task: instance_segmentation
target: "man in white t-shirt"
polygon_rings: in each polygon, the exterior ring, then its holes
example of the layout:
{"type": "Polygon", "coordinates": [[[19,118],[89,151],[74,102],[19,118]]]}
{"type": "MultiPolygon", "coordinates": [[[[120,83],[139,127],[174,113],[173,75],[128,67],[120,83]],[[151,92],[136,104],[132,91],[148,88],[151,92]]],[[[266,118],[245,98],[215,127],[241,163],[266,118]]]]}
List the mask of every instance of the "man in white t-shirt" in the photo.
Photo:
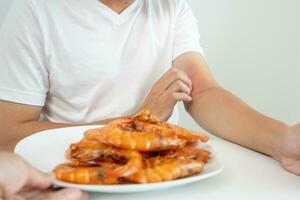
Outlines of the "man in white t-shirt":
{"type": "Polygon", "coordinates": [[[3,149],[12,149],[16,142],[25,137],[41,130],[85,124],[103,124],[114,118],[134,114],[142,108],[148,108],[161,119],[176,123],[177,117],[176,103],[184,100],[186,109],[198,124],[215,135],[271,156],[279,160],[286,169],[300,175],[300,126],[291,127],[282,122],[267,117],[257,112],[220,86],[213,78],[205,61],[199,41],[197,22],[190,8],[184,0],[15,0],[13,5],[0,31],[0,100],[0,144],[3,149]]]}

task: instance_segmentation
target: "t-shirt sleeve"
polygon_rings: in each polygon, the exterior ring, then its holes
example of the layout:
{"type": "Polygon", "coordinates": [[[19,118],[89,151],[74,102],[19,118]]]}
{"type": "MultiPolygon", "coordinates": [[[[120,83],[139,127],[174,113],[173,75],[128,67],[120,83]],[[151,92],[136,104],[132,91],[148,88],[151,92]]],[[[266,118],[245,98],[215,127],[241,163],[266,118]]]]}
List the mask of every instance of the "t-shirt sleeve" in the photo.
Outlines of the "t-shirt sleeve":
{"type": "Polygon", "coordinates": [[[192,10],[188,4],[185,0],[181,0],[178,2],[176,15],[175,30],[174,40],[173,53],[173,60],[175,59],[182,54],[187,52],[194,51],[204,54],[203,49],[200,44],[200,36],[198,27],[198,23],[196,18],[194,15],[192,10]]]}
{"type": "Polygon", "coordinates": [[[39,106],[44,106],[46,95],[49,89],[48,72],[46,65],[45,50],[43,42],[43,38],[40,24],[33,5],[32,5],[30,0],[16,0],[13,4],[10,11],[9,11],[3,24],[0,29],[0,99],[2,100],[25,104],[39,106]]]}

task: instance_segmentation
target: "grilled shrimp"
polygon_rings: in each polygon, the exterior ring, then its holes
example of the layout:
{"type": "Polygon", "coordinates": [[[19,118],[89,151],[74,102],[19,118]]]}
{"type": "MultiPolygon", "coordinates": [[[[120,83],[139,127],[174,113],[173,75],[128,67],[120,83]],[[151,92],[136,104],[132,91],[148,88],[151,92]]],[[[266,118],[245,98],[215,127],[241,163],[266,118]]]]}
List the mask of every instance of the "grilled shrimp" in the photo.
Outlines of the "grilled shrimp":
{"type": "Polygon", "coordinates": [[[58,165],[53,171],[58,179],[69,182],[83,184],[118,184],[123,182],[124,180],[136,183],[150,183],[168,181],[196,174],[201,172],[211,156],[211,152],[191,145],[199,141],[205,142],[209,139],[206,135],[194,132],[166,122],[161,121],[147,110],[143,110],[134,117],[125,118],[113,121],[103,128],[99,128],[86,131],[83,139],[79,142],[71,145],[67,151],[65,156],[72,162],[58,165]]]}
{"type": "Polygon", "coordinates": [[[138,171],[138,172],[131,176],[127,177],[126,176],[126,180],[137,183],[151,183],[168,181],[177,179],[193,175],[199,173],[203,170],[204,165],[201,161],[185,159],[179,160],[160,158],[156,158],[159,159],[163,159],[159,162],[148,162],[143,170],[138,171]]]}
{"type": "Polygon", "coordinates": [[[164,157],[176,159],[192,159],[196,160],[201,161],[204,163],[207,163],[211,156],[211,153],[208,151],[204,149],[196,147],[191,146],[187,146],[180,149],[173,150],[162,152],[161,151],[161,156],[164,157]]]}
{"type": "Polygon", "coordinates": [[[188,143],[193,143],[198,142],[196,141],[207,142],[208,140],[208,136],[204,134],[198,132],[194,132],[178,126],[162,121],[161,121],[156,117],[148,110],[144,110],[140,112],[134,117],[134,120],[140,121],[152,124],[168,129],[174,130],[176,135],[180,138],[188,141],[188,143]]]}
{"type": "Polygon", "coordinates": [[[143,158],[144,162],[149,163],[149,162],[153,163],[157,163],[162,161],[164,159],[178,159],[176,160],[185,159],[191,159],[199,161],[202,161],[203,163],[207,163],[211,156],[211,153],[208,151],[207,150],[196,147],[191,146],[187,146],[179,149],[155,152],[147,153],[143,153],[143,158]]]}
{"type": "Polygon", "coordinates": [[[98,142],[113,146],[119,148],[131,150],[144,151],[158,151],[162,150],[179,148],[185,146],[187,142],[186,140],[180,138],[176,135],[174,130],[169,129],[155,125],[127,118],[115,121],[109,124],[103,129],[95,129],[87,131],[85,135],[86,138],[91,139],[97,140],[98,142]]]}
{"type": "Polygon", "coordinates": [[[96,141],[85,139],[80,142],[75,144],[72,144],[67,152],[67,158],[71,160],[75,164],[82,166],[110,166],[114,167],[113,173],[118,177],[125,177],[133,174],[142,168],[143,163],[141,154],[139,152],[131,150],[123,150],[102,144],[96,141]]]}
{"type": "Polygon", "coordinates": [[[61,164],[56,167],[53,171],[57,179],[68,182],[82,184],[118,184],[119,182],[118,178],[113,169],[109,168],[99,167],[83,167],[75,166],[72,164],[61,164]]]}

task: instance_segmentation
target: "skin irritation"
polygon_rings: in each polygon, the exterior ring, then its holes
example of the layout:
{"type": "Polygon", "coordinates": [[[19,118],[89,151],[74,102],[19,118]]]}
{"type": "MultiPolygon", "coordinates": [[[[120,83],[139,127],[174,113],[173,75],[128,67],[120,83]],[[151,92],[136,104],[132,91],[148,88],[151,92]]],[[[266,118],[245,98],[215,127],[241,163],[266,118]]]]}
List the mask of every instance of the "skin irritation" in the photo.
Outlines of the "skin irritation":
{"type": "Polygon", "coordinates": [[[134,0],[100,0],[101,4],[102,3],[116,12],[116,13],[120,14],[134,2],[134,0]]]}

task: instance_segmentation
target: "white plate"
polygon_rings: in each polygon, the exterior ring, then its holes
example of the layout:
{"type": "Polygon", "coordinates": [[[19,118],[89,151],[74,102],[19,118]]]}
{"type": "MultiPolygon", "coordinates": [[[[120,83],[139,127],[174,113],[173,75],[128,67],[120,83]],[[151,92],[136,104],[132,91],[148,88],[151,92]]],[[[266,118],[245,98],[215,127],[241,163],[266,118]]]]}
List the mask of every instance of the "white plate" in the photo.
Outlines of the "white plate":
{"type": "MultiPolygon", "coordinates": [[[[51,172],[55,166],[66,161],[64,155],[66,150],[70,144],[79,141],[83,136],[84,131],[93,128],[100,126],[82,126],[80,127],[76,127],[57,129],[45,131],[35,134],[24,139],[18,143],[15,149],[15,152],[20,155],[37,168],[46,172],[51,172]]],[[[147,184],[137,184],[115,185],[89,185],[73,184],[56,180],[58,181],[54,182],[57,186],[79,188],[86,191],[95,192],[118,193],[123,193],[140,192],[168,188],[187,184],[202,180],[219,174],[223,169],[223,165],[214,148],[207,144],[206,144],[201,146],[212,151],[213,157],[205,167],[204,171],[201,174],[185,178],[167,182],[147,184]]]]}

